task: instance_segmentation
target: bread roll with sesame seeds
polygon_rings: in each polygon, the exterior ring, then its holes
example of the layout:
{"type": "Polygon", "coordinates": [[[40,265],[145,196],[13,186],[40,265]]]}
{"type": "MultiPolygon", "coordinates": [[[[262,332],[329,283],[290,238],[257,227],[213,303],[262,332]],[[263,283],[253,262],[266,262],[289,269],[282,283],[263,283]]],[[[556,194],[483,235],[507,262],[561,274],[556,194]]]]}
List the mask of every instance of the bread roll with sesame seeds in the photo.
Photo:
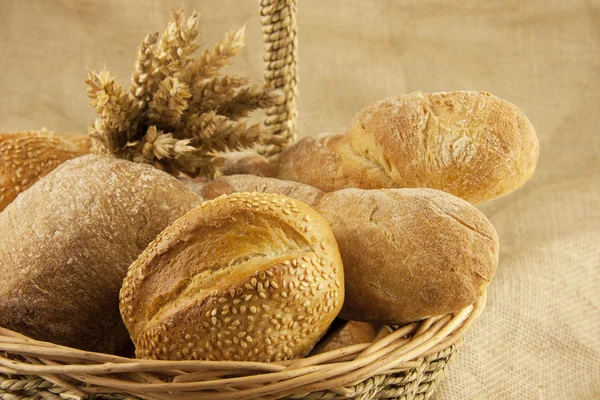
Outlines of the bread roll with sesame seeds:
{"type": "Polygon", "coordinates": [[[280,195],[252,193],[238,193],[208,201],[179,219],[160,234],[130,267],[121,292],[120,308],[123,319],[136,347],[136,357],[172,360],[192,359],[252,361],[267,362],[290,359],[306,355],[325,332],[340,310],[344,299],[344,276],[339,251],[329,226],[317,212],[302,202],[280,195]]]}
{"type": "Polygon", "coordinates": [[[301,199],[317,210],[330,225],[337,241],[344,265],[346,285],[345,302],[340,318],[390,324],[404,323],[457,311],[475,302],[493,277],[498,263],[498,237],[490,221],[478,210],[468,202],[444,192],[432,189],[382,189],[376,190],[344,189],[327,193],[301,183],[244,175],[222,177],[194,188],[206,201],[218,195],[248,190],[284,194],[301,199]]]}
{"type": "Polygon", "coordinates": [[[0,215],[0,325],[36,339],[88,350],[112,352],[130,340],[119,313],[119,292],[128,267],[154,238],[167,226],[199,203],[199,198],[171,176],[150,166],[105,156],[86,155],[67,161],[18,196],[0,215]]]}
{"type": "Polygon", "coordinates": [[[384,99],[361,110],[354,118],[345,134],[325,134],[306,137],[283,151],[279,158],[277,178],[305,183],[327,192],[350,187],[365,189],[427,187],[445,191],[473,203],[490,200],[512,192],[524,184],[533,175],[539,154],[539,142],[532,124],[516,106],[487,92],[458,91],[426,94],[420,92],[384,99]]]}
{"type": "Polygon", "coordinates": [[[85,154],[89,153],[89,135],[83,135],[62,135],[44,131],[37,132],[25,132],[0,134],[0,212],[13,201],[19,193],[23,191],[65,161],[85,154]]]}

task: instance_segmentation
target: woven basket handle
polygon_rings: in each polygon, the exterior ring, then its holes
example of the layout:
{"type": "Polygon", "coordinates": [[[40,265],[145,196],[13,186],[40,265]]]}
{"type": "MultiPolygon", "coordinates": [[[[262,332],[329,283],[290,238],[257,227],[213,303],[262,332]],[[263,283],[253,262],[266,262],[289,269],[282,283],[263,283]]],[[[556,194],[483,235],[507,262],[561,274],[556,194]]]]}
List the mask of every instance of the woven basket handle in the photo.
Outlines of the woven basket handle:
{"type": "Polygon", "coordinates": [[[266,117],[264,122],[266,126],[273,129],[273,133],[267,140],[265,144],[260,146],[257,151],[261,154],[270,158],[276,157],[283,149],[296,140],[297,134],[296,126],[297,110],[297,87],[298,83],[297,64],[297,27],[296,22],[297,0],[260,0],[260,17],[262,28],[265,53],[264,55],[265,67],[264,79],[267,86],[281,90],[285,96],[285,100],[282,104],[271,107],[266,110],[266,117]]]}

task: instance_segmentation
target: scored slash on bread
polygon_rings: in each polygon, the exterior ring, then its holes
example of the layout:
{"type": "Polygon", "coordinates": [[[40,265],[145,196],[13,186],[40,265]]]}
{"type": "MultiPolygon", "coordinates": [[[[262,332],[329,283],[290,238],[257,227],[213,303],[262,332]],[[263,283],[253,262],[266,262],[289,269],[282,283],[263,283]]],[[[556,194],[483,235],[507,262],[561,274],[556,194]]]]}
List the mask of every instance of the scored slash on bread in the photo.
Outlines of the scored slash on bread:
{"type": "Polygon", "coordinates": [[[224,194],[249,191],[279,193],[300,199],[316,209],[330,225],[336,239],[343,260],[346,283],[346,299],[340,316],[346,319],[389,324],[404,323],[457,311],[475,302],[481,295],[496,271],[498,259],[498,236],[492,225],[482,213],[466,201],[444,192],[432,189],[382,189],[378,190],[346,189],[325,193],[311,186],[295,182],[245,175],[224,176],[203,185],[196,184],[191,188],[206,200],[224,194]]]}
{"type": "Polygon", "coordinates": [[[494,199],[511,192],[523,185],[533,175],[539,152],[539,144],[534,128],[526,117],[516,106],[487,92],[463,92],[425,94],[420,92],[384,99],[369,106],[357,113],[345,134],[324,134],[306,137],[285,150],[279,157],[277,178],[306,183],[327,192],[350,187],[366,189],[421,187],[443,190],[473,203],[494,199]]]}
{"type": "Polygon", "coordinates": [[[306,355],[323,334],[341,309],[344,299],[344,283],[341,259],[334,237],[328,225],[318,213],[300,201],[274,194],[240,193],[229,196],[222,196],[204,203],[179,219],[160,234],[130,267],[121,292],[121,314],[136,346],[136,355],[141,358],[270,361],[284,360],[306,355]]]}

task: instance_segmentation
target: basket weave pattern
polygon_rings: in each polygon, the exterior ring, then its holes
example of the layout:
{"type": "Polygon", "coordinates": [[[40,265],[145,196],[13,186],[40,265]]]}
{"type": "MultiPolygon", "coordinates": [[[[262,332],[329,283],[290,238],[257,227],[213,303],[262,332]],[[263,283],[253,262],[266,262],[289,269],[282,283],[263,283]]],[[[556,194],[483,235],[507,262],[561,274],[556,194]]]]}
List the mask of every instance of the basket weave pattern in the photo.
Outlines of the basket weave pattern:
{"type": "Polygon", "coordinates": [[[73,349],[27,338],[17,333],[0,328],[0,398],[13,400],[24,399],[78,399],[91,396],[115,399],[121,398],[203,400],[231,400],[288,398],[293,399],[381,399],[385,398],[410,399],[428,399],[436,387],[464,334],[483,309],[485,302],[485,294],[474,304],[455,314],[437,317],[395,328],[394,332],[375,342],[354,345],[306,358],[272,363],[217,361],[173,361],[139,360],[73,349]]]}
{"type": "MultiPolygon", "coordinates": [[[[294,399],[428,399],[437,386],[465,333],[484,308],[486,298],[485,293],[477,302],[455,314],[436,317],[394,328],[392,333],[372,343],[359,344],[302,359],[271,363],[216,361],[170,361],[138,360],[78,350],[28,338],[20,334],[0,327],[0,400],[105,398],[114,399],[170,399],[195,400],[294,399]]],[[[285,102],[267,109],[265,125],[273,128],[273,136],[257,151],[272,159],[296,139],[297,55],[296,0],[260,0],[260,16],[265,46],[265,81],[268,86],[283,90],[285,102]]]]}

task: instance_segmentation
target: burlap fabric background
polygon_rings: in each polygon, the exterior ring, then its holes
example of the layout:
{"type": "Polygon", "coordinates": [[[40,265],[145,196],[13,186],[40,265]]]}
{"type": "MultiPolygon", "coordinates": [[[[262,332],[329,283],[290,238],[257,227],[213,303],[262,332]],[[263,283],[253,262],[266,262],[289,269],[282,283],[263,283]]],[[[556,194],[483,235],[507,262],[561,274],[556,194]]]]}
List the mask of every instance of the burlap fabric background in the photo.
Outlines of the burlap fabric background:
{"type": "MultiPolygon", "coordinates": [[[[528,116],[540,135],[541,155],[535,177],[517,193],[481,206],[498,230],[501,240],[500,268],[490,288],[487,310],[474,326],[435,398],[439,399],[600,399],[600,120],[600,2],[596,0],[550,1],[543,0],[513,1],[335,1],[301,0],[299,5],[300,73],[299,129],[301,135],[344,130],[354,113],[379,98],[415,91],[486,90],[516,103],[528,116]]],[[[164,28],[170,7],[196,8],[204,14],[204,42],[211,45],[227,28],[248,23],[248,46],[233,68],[260,80],[262,68],[262,45],[255,1],[31,0],[18,1],[0,0],[0,131],[46,128],[63,132],[84,132],[94,115],[85,94],[85,66],[100,70],[105,62],[120,80],[128,80],[136,48],[146,32],[164,28]]]]}

